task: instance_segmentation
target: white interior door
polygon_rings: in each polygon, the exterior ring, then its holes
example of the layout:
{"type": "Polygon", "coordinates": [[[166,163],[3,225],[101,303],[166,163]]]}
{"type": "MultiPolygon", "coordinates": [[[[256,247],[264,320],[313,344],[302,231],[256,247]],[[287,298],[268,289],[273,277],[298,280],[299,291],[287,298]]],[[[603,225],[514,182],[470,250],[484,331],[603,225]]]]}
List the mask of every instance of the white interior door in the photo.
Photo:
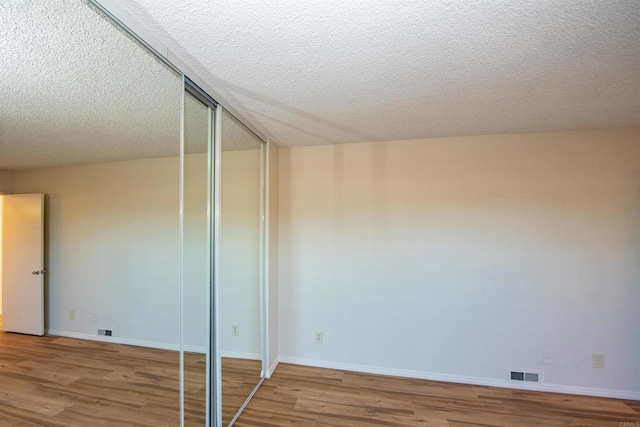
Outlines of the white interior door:
{"type": "Polygon", "coordinates": [[[4,195],[2,218],[3,237],[2,242],[2,299],[3,327],[4,331],[36,335],[44,335],[44,219],[44,194],[25,194],[23,195],[4,195]]]}

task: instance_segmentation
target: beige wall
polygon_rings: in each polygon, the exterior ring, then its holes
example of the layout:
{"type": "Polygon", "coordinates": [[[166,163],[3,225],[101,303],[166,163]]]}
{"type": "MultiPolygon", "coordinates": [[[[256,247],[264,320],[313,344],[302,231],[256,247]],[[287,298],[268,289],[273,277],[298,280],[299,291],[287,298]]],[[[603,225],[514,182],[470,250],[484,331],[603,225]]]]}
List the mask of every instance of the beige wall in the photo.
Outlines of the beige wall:
{"type": "Polygon", "coordinates": [[[640,285],[640,128],[447,138],[408,141],[303,147],[280,150],[280,350],[283,361],[345,367],[373,371],[497,385],[513,385],[506,379],[509,369],[542,371],[545,388],[591,393],[640,393],[640,285]],[[606,369],[591,368],[593,353],[606,354],[606,369]],[[553,365],[542,365],[543,350],[553,350],[553,365]],[[313,343],[314,331],[324,331],[324,344],[313,343]]]}
{"type": "MultiPolygon", "coordinates": [[[[95,336],[97,328],[113,329],[115,341],[174,349],[178,342],[179,250],[179,158],[162,158],[15,172],[15,192],[41,192],[46,194],[47,284],[47,328],[53,333],[84,338],[95,336]],[[75,310],[75,319],[69,319],[68,310],[75,310]],[[91,320],[92,312],[97,314],[97,322],[91,320]]],[[[221,310],[221,343],[223,351],[250,356],[260,353],[259,229],[260,225],[260,150],[224,151],[223,184],[223,214],[224,236],[221,240],[223,270],[221,274],[224,284],[220,297],[225,301],[221,310]],[[240,337],[231,337],[231,324],[240,324],[240,337]]],[[[184,263],[185,345],[192,351],[202,351],[208,338],[207,277],[208,273],[207,212],[207,157],[203,154],[190,154],[185,157],[185,206],[184,263]]]]}
{"type": "Polygon", "coordinates": [[[3,197],[4,196],[0,195],[0,316],[2,313],[2,293],[3,271],[3,243],[2,245],[3,239],[3,223],[2,219],[3,213],[3,197]]]}
{"type": "Polygon", "coordinates": [[[12,192],[13,186],[13,172],[0,169],[0,194],[4,193],[8,193],[12,192]]]}
{"type": "Polygon", "coordinates": [[[268,345],[268,362],[269,374],[277,362],[279,342],[278,335],[278,257],[279,235],[279,154],[280,148],[270,140],[267,147],[267,203],[268,223],[267,227],[268,243],[268,301],[267,299],[269,317],[268,322],[268,345]]]}
{"type": "MultiPolygon", "coordinates": [[[[0,170],[0,194],[7,193],[11,193],[13,189],[13,172],[4,170],[0,170]]],[[[2,313],[2,198],[0,195],[0,316],[2,313]]]]}
{"type": "Polygon", "coordinates": [[[47,280],[45,284],[47,307],[47,328],[50,332],[83,338],[96,336],[98,328],[113,329],[113,340],[128,343],[173,348],[178,344],[179,288],[179,158],[164,158],[23,171],[15,173],[14,188],[16,193],[42,192],[46,195],[45,215],[47,280]],[[69,319],[68,310],[75,310],[75,319],[69,319]],[[96,321],[91,320],[92,313],[96,313],[96,321]]]}
{"type": "Polygon", "coordinates": [[[218,295],[219,299],[219,340],[223,356],[261,359],[261,290],[260,286],[261,222],[261,162],[262,150],[259,143],[257,149],[222,151],[221,168],[221,227],[219,239],[219,258],[220,262],[218,295]],[[232,325],[238,325],[240,332],[238,336],[232,336],[232,325]]]}

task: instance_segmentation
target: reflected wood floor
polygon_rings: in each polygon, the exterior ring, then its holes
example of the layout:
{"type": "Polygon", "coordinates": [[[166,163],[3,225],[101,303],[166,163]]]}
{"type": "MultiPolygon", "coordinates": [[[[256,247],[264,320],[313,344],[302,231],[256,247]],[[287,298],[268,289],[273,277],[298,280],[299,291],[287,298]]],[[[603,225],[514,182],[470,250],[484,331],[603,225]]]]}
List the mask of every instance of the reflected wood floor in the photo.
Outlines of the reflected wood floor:
{"type": "MultiPolygon", "coordinates": [[[[0,332],[0,426],[176,426],[179,420],[178,353],[121,345],[57,337],[36,337],[0,332]]],[[[188,383],[186,396],[192,400],[200,391],[200,384],[188,383]]],[[[197,413],[197,406],[191,413],[197,413]]]]}
{"type": "MultiPolygon", "coordinates": [[[[105,426],[179,426],[179,357],[178,352],[60,337],[39,337],[0,332],[0,426],[73,426],[82,427],[105,426]]],[[[223,412],[231,419],[260,378],[260,362],[235,359],[223,359],[223,412]]],[[[187,353],[185,357],[185,426],[203,426],[205,422],[205,358],[203,354],[187,353]]]]}
{"type": "Polygon", "coordinates": [[[310,426],[435,426],[446,427],[498,426],[502,427],[525,426],[549,426],[620,427],[621,423],[628,422],[627,426],[640,426],[640,402],[550,393],[524,391],[374,375],[292,365],[280,364],[271,379],[265,381],[239,419],[235,426],[310,426]]]}
{"type": "MultiPolygon", "coordinates": [[[[261,361],[232,358],[222,358],[222,394],[223,398],[222,413],[223,425],[228,425],[259,381],[261,372],[261,361]]],[[[185,425],[204,426],[205,422],[206,398],[205,378],[206,366],[205,354],[185,353],[185,425]]]]}
{"type": "Polygon", "coordinates": [[[260,379],[261,371],[261,361],[230,358],[222,358],[222,397],[223,401],[222,410],[222,415],[223,425],[228,425],[242,405],[258,383],[260,379]]]}

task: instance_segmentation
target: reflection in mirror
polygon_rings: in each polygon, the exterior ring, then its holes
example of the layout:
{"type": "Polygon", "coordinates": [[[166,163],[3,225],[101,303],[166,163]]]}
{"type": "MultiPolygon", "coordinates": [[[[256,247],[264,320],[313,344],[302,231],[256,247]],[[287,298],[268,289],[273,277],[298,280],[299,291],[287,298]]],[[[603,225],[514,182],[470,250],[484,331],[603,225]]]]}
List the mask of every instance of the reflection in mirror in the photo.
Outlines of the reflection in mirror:
{"type": "MultiPolygon", "coordinates": [[[[182,78],[85,2],[66,0],[62,1],[8,1],[0,3],[0,50],[3,56],[0,84],[0,165],[3,193],[45,193],[45,316],[46,338],[0,332],[0,345],[20,357],[4,357],[0,372],[23,372],[20,379],[6,380],[3,403],[20,415],[23,407],[41,408],[29,413],[29,422],[46,425],[179,425],[179,416],[179,236],[179,154],[182,78]]],[[[3,312],[6,316],[20,307],[3,300],[3,312]]],[[[19,283],[2,281],[3,295],[19,283]]],[[[20,250],[4,246],[4,253],[20,250]]],[[[2,263],[3,273],[13,267],[2,263]]]]}
{"type": "Polygon", "coordinates": [[[183,201],[183,331],[184,353],[184,414],[185,426],[205,426],[208,398],[206,372],[209,359],[210,321],[209,307],[211,283],[210,277],[211,267],[211,237],[209,213],[208,208],[211,204],[211,175],[210,160],[212,146],[209,142],[213,132],[209,128],[209,117],[213,118],[213,111],[187,92],[185,96],[184,111],[184,126],[183,201]]]}
{"type": "Polygon", "coordinates": [[[228,425],[261,379],[262,364],[261,347],[261,225],[262,155],[263,143],[252,133],[225,110],[222,117],[221,194],[221,221],[219,239],[219,263],[220,267],[218,288],[219,298],[219,337],[222,372],[222,411],[223,425],[228,425]]]}

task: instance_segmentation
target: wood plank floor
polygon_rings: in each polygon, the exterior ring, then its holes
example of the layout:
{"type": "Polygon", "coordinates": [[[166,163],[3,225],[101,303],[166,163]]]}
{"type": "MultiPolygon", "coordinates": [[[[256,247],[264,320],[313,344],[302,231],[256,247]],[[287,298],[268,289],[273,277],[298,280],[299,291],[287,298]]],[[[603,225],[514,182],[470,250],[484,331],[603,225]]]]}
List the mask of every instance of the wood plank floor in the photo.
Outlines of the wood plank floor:
{"type": "MultiPolygon", "coordinates": [[[[57,337],[36,337],[0,332],[0,426],[176,426],[179,420],[178,352],[160,351],[135,347],[57,337]]],[[[198,383],[187,383],[187,394],[190,408],[194,399],[198,405],[200,388],[198,383]]],[[[202,417],[192,417],[195,424],[202,417]]],[[[197,409],[192,409],[190,414],[197,413],[197,409]]]]}
{"type": "Polygon", "coordinates": [[[550,426],[619,427],[627,422],[629,427],[640,426],[640,402],[549,393],[523,391],[373,375],[292,365],[280,364],[271,379],[265,381],[237,422],[235,426],[317,426],[443,426],[452,427],[495,426],[505,427],[520,426],[550,426]]]}
{"type": "MultiPolygon", "coordinates": [[[[521,391],[371,375],[281,364],[271,379],[265,382],[238,421],[236,426],[437,426],[460,427],[483,426],[551,426],[619,427],[624,423],[640,423],[640,402],[521,391]]],[[[176,352],[57,337],[34,337],[0,332],[0,426],[75,426],[82,427],[105,426],[178,426],[178,356],[176,352]]],[[[204,358],[200,355],[187,355],[185,381],[187,426],[204,426],[204,358]]],[[[255,372],[249,375],[244,361],[225,360],[224,365],[237,373],[222,384],[227,401],[237,407],[253,381],[255,372]]],[[[228,420],[236,412],[229,407],[223,412],[228,420]]]]}
{"type": "Polygon", "coordinates": [[[249,395],[253,390],[260,380],[261,368],[261,361],[226,358],[222,358],[222,396],[223,400],[222,411],[223,426],[229,424],[249,395]]]}
{"type": "MultiPolygon", "coordinates": [[[[38,337],[0,332],[0,426],[73,426],[82,427],[105,426],[179,426],[179,357],[178,352],[59,337],[38,337]]],[[[230,421],[260,378],[260,362],[224,358],[223,363],[223,416],[230,421]]],[[[187,353],[185,357],[185,425],[202,427],[205,423],[205,358],[203,354],[187,353]]]]}

